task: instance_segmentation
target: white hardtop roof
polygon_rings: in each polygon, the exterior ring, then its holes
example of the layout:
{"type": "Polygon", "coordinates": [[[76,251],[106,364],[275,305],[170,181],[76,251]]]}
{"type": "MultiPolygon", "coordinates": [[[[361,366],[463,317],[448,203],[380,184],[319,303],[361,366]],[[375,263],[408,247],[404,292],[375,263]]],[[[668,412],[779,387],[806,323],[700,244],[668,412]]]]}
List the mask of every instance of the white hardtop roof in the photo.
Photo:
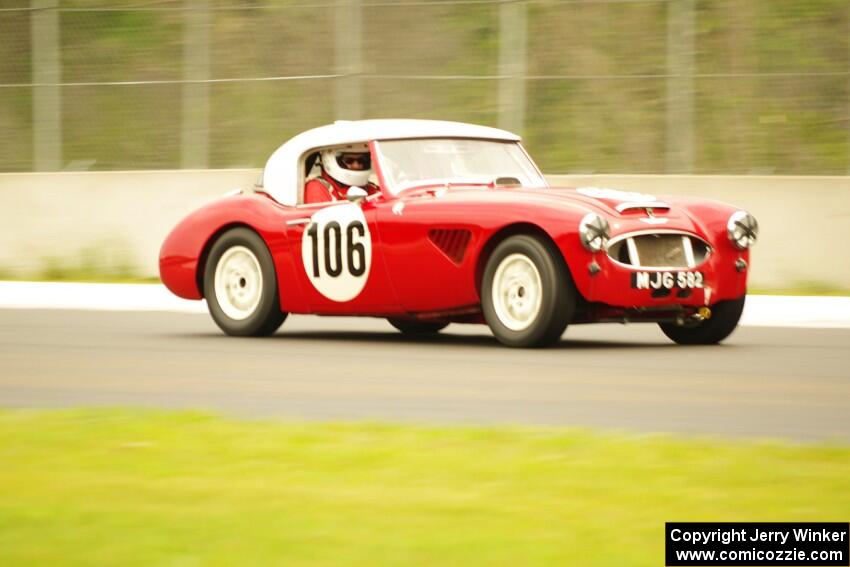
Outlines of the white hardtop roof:
{"type": "Polygon", "coordinates": [[[340,121],[306,131],[293,137],[277,149],[267,161],[263,174],[263,190],[279,203],[290,206],[298,205],[298,194],[301,182],[299,169],[301,157],[308,151],[323,147],[380,140],[426,138],[466,138],[508,141],[520,141],[521,137],[506,131],[489,127],[456,122],[412,119],[374,119],[355,121],[340,121]]]}

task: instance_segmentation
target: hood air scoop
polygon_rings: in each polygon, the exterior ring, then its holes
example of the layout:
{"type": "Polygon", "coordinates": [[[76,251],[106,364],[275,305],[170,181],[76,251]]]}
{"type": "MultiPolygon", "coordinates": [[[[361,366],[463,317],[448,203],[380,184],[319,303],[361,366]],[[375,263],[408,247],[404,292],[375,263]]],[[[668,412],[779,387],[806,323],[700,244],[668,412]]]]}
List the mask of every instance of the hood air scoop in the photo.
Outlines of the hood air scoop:
{"type": "Polygon", "coordinates": [[[651,202],[624,202],[617,205],[615,208],[620,214],[635,210],[642,212],[646,212],[646,214],[650,215],[657,211],[662,212],[666,212],[670,210],[670,205],[666,203],[658,201],[653,201],[651,202]]]}

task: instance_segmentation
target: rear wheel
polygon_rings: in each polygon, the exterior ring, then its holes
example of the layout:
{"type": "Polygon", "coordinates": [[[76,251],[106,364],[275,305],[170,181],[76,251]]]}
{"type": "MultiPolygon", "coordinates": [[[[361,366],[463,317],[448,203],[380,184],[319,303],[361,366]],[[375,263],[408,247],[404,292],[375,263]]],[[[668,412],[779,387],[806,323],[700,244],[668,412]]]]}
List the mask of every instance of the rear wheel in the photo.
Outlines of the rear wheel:
{"type": "Polygon", "coordinates": [[[406,319],[388,318],[388,322],[394,327],[403,333],[409,335],[422,335],[435,334],[445,328],[449,324],[444,322],[429,322],[406,319]]]}
{"type": "Polygon", "coordinates": [[[559,252],[552,244],[528,235],[519,235],[508,238],[496,247],[487,263],[482,283],[482,311],[487,322],[496,338],[505,345],[515,347],[538,347],[547,346],[557,342],[574,315],[577,299],[577,294],[570,273],[559,252]]]}
{"type": "Polygon", "coordinates": [[[212,246],[204,271],[204,293],[211,316],[219,327],[228,335],[239,336],[263,336],[273,334],[288,316],[280,308],[276,276],[272,257],[262,238],[248,228],[235,228],[224,233],[212,246]]]}
{"type": "Polygon", "coordinates": [[[702,345],[719,343],[730,335],[735,329],[741,317],[745,301],[745,295],[738,299],[719,302],[711,307],[711,317],[695,323],[679,326],[673,323],[660,323],[659,325],[663,333],[669,338],[678,344],[687,345],[702,345]]]}

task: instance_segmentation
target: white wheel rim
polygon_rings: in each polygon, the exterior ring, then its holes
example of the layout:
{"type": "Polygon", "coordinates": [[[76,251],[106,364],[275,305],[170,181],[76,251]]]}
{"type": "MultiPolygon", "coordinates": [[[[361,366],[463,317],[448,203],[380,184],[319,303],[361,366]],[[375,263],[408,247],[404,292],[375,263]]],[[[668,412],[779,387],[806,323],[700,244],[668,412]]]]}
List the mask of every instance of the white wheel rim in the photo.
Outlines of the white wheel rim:
{"type": "Polygon", "coordinates": [[[262,294],[263,279],[258,259],[252,251],[243,246],[233,246],[225,251],[217,263],[214,278],[214,287],[216,299],[222,311],[230,318],[236,320],[243,320],[251,316],[259,304],[262,294]]]}
{"type": "Polygon", "coordinates": [[[513,331],[521,331],[529,327],[537,318],[540,312],[542,301],[542,282],[538,269],[528,256],[519,253],[509,255],[501,261],[495,273],[492,288],[492,302],[497,316],[501,323],[513,331]]]}

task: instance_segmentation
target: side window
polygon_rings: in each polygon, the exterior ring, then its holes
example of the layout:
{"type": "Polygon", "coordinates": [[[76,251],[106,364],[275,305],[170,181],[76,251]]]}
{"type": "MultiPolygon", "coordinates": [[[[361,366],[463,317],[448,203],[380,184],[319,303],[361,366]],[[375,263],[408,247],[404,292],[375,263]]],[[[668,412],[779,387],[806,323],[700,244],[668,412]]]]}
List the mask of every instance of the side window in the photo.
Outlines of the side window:
{"type": "Polygon", "coordinates": [[[305,180],[313,178],[319,175],[321,171],[320,162],[320,155],[318,151],[314,151],[307,154],[304,161],[304,176],[305,180]]]}
{"type": "Polygon", "coordinates": [[[305,191],[307,184],[310,180],[320,176],[321,175],[320,156],[319,151],[312,150],[303,155],[300,162],[299,195],[298,204],[306,204],[305,199],[306,196],[305,191]]]}
{"type": "Polygon", "coordinates": [[[368,143],[361,142],[320,148],[305,153],[302,162],[303,171],[300,203],[305,204],[344,201],[349,188],[355,186],[363,188],[370,192],[378,192],[376,184],[370,185],[373,176],[371,153],[368,143]]]}

